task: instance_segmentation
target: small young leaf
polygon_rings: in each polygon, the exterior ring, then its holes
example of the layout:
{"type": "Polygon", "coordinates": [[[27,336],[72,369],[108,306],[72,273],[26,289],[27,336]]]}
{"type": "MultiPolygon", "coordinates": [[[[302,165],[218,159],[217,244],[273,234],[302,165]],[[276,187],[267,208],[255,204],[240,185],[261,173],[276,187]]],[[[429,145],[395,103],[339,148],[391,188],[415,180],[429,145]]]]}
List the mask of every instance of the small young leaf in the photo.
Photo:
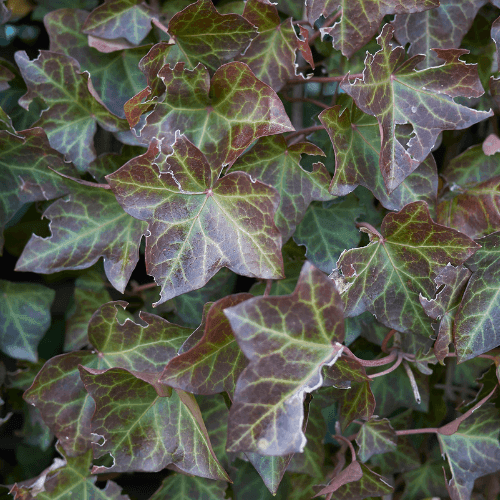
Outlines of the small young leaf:
{"type": "Polygon", "coordinates": [[[359,446],[359,450],[357,454],[359,458],[363,463],[369,460],[371,456],[396,450],[397,444],[398,436],[387,419],[380,419],[374,418],[363,424],[356,438],[356,442],[359,446]]]}

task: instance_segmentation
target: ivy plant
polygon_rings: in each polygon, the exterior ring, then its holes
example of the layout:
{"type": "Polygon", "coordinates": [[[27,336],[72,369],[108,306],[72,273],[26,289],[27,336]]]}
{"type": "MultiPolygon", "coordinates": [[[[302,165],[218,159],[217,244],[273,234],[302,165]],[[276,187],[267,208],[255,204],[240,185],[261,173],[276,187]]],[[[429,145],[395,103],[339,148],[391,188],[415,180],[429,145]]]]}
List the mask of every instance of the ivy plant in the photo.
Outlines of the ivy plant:
{"type": "Polygon", "coordinates": [[[364,499],[381,497],[394,500],[500,498],[500,72],[500,0],[195,0],[50,0],[34,2],[0,1],[0,250],[3,274],[0,284],[0,491],[1,499],[242,500],[364,499]]]}

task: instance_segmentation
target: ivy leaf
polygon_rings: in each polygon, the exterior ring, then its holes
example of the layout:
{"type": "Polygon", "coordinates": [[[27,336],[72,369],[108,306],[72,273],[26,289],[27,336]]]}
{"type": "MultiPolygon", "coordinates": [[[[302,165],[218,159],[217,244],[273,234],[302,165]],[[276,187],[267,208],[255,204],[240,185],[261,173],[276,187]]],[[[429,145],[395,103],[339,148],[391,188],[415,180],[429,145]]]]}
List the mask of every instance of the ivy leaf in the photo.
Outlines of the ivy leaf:
{"type": "Polygon", "coordinates": [[[500,471],[500,444],[498,439],[500,420],[497,409],[492,404],[485,404],[479,408],[470,416],[460,424],[458,431],[451,435],[437,434],[442,453],[446,455],[452,474],[452,478],[448,485],[448,490],[451,497],[455,499],[465,499],[470,498],[474,485],[474,480],[484,475],[500,471]]]}
{"type": "Polygon", "coordinates": [[[156,17],[150,7],[142,0],[107,0],[101,5],[92,11],[88,16],[82,28],[83,33],[98,37],[108,39],[124,38],[134,45],[139,44],[144,37],[148,34],[151,29],[151,21],[152,17],[156,17]]]}
{"type": "Polygon", "coordinates": [[[228,484],[224,481],[215,481],[193,476],[182,474],[171,475],[164,479],[160,487],[153,495],[150,500],[184,500],[187,498],[205,500],[226,500],[225,492],[228,484]]]}
{"type": "Polygon", "coordinates": [[[462,266],[456,267],[447,264],[439,273],[434,280],[438,291],[434,299],[428,300],[420,294],[420,301],[427,315],[431,318],[439,321],[435,328],[437,332],[437,338],[433,350],[436,357],[439,362],[443,361],[449,353],[449,345],[453,340],[452,332],[455,315],[471,273],[468,269],[462,266]]]}
{"type": "Polygon", "coordinates": [[[16,135],[15,129],[14,129],[11,118],[7,114],[0,106],[0,131],[4,130],[11,133],[11,134],[16,135]]]}
{"type": "Polygon", "coordinates": [[[419,292],[424,296],[434,296],[435,284],[433,280],[441,268],[448,264],[459,265],[475,252],[478,246],[466,236],[454,230],[434,223],[424,202],[415,202],[405,206],[400,212],[390,213],[384,218],[381,228],[381,233],[376,234],[369,228],[371,240],[366,247],[349,250],[341,255],[337,265],[342,274],[338,281],[345,290],[342,295],[345,305],[345,315],[349,317],[357,316],[366,310],[370,311],[383,324],[400,332],[426,336],[432,334],[431,321],[425,313],[419,302],[419,292]],[[390,302],[385,299],[391,297],[390,302]]]}
{"type": "Polygon", "coordinates": [[[438,53],[431,51],[435,48],[447,49],[460,47],[461,41],[471,27],[479,8],[486,4],[485,0],[463,0],[459,2],[452,0],[440,0],[439,5],[435,5],[433,9],[423,12],[417,12],[409,14],[402,13],[397,15],[392,23],[395,29],[395,37],[402,46],[411,43],[408,52],[411,57],[420,54],[426,55],[426,59],[419,63],[418,68],[420,69],[440,64],[438,53]]]}
{"type": "MultiPolygon", "coordinates": [[[[157,102],[154,111],[146,118],[146,123],[140,131],[140,140],[147,145],[155,137],[163,138],[162,148],[166,154],[171,152],[170,146],[175,142],[175,132],[180,129],[193,144],[205,154],[210,164],[221,166],[231,165],[236,159],[252,142],[260,137],[294,130],[284,109],[282,102],[274,91],[255,77],[248,66],[240,62],[232,62],[218,68],[211,80],[207,69],[199,63],[192,71],[186,70],[181,62],[172,68],[166,64],[158,73],[166,89],[163,98],[157,102]]],[[[132,106],[127,106],[127,116],[131,126],[136,125],[139,119],[132,106]]]]}
{"type": "Polygon", "coordinates": [[[161,470],[171,463],[183,471],[212,479],[230,480],[227,474],[217,460],[211,447],[198,405],[192,395],[176,389],[167,397],[167,393],[159,388],[158,384],[147,383],[146,378],[154,379],[158,376],[152,373],[150,377],[137,377],[128,371],[120,368],[111,368],[104,371],[88,369],[80,366],[80,375],[86,389],[95,401],[96,409],[92,419],[92,434],[104,439],[103,443],[94,443],[94,457],[98,458],[110,454],[114,459],[112,467],[94,466],[93,473],[138,471],[153,472],[161,470]]]}
{"type": "Polygon", "coordinates": [[[234,337],[228,320],[224,314],[223,309],[233,307],[246,300],[253,298],[251,294],[243,294],[230,295],[214,303],[211,307],[206,318],[203,336],[199,342],[191,349],[171,359],[165,368],[159,379],[160,383],[196,394],[209,395],[226,391],[232,398],[237,379],[246,366],[247,362],[234,337]]]}
{"type": "Polygon", "coordinates": [[[256,36],[256,28],[245,18],[237,14],[219,14],[215,8],[211,0],[198,0],[173,16],[168,25],[168,31],[175,44],[168,55],[167,62],[174,63],[179,61],[186,62],[188,67],[193,68],[200,62],[213,71],[245,50],[250,42],[256,36]]]}
{"type": "MultiPolygon", "coordinates": [[[[341,103],[348,103],[344,109],[341,104],[320,112],[319,119],[326,128],[334,148],[336,162],[335,167],[335,173],[329,188],[332,194],[338,196],[344,196],[353,191],[359,184],[371,190],[384,207],[390,210],[400,210],[404,205],[416,201],[426,201],[431,208],[436,204],[438,181],[436,164],[431,154],[388,195],[379,163],[381,144],[380,128],[376,118],[361,111],[351,99],[344,99],[341,103]]],[[[397,128],[395,137],[401,141],[406,140],[397,128]]]]}
{"type": "Polygon", "coordinates": [[[92,463],[92,452],[90,451],[75,457],[67,456],[59,444],[56,449],[63,455],[64,459],[56,458],[52,466],[47,469],[35,480],[31,480],[27,486],[21,486],[15,485],[11,491],[16,498],[28,500],[38,499],[47,500],[58,498],[76,498],[102,500],[129,500],[129,496],[121,494],[121,489],[115,482],[107,481],[105,489],[95,486],[97,476],[90,476],[90,467],[92,463]]]}
{"type": "Polygon", "coordinates": [[[26,202],[49,200],[63,195],[69,192],[68,182],[48,167],[66,175],[74,176],[74,169],[69,165],[65,164],[62,156],[50,147],[44,131],[40,128],[34,128],[19,132],[14,135],[5,131],[0,131],[0,179],[1,183],[0,200],[0,256],[3,246],[3,230],[6,224],[26,202]]]}
{"type": "Polygon", "coordinates": [[[460,61],[459,57],[467,52],[460,49],[436,49],[438,56],[444,60],[444,64],[420,71],[415,71],[415,66],[422,60],[424,56],[415,56],[404,62],[404,48],[400,46],[391,49],[390,42],[394,29],[391,25],[386,24],[377,40],[382,49],[375,54],[367,57],[362,79],[350,84],[345,77],[340,87],[355,100],[358,107],[366,113],[376,116],[381,128],[382,141],[379,164],[388,192],[392,192],[427,156],[433,147],[441,130],[462,130],[490,116],[492,112],[477,111],[455,103],[453,98],[458,96],[477,97],[484,93],[477,72],[477,67],[460,61]],[[396,125],[410,123],[414,133],[406,149],[396,138],[396,125]]]}
{"type": "MultiPolygon", "coordinates": [[[[14,79],[15,78],[15,74],[6,67],[0,64],[0,92],[5,90],[9,88],[10,86],[8,82],[14,79]]],[[[0,8],[0,9],[4,6],[0,7],[0,8]]]]}
{"type": "Polygon", "coordinates": [[[125,117],[123,106],[127,100],[144,88],[146,80],[138,67],[141,57],[145,55],[148,47],[141,47],[124,50],[117,50],[110,53],[103,53],[89,46],[88,37],[81,32],[84,23],[88,16],[88,12],[74,9],[60,9],[49,12],[44,18],[44,23],[50,39],[50,50],[70,56],[77,60],[83,70],[89,71],[94,88],[110,111],[121,118],[125,117]]]}
{"type": "Polygon", "coordinates": [[[391,14],[397,14],[427,11],[439,5],[439,0],[390,0],[386,1],[376,0],[358,0],[354,1],[340,0],[308,0],[309,19],[312,25],[320,15],[330,15],[340,6],[342,14],[341,20],[331,27],[321,29],[322,34],[329,34],[333,39],[333,46],[341,51],[343,55],[349,58],[375,35],[384,16],[391,14]]]}
{"type": "Polygon", "coordinates": [[[285,455],[292,452],[302,452],[305,444],[305,438],[301,428],[303,417],[303,393],[312,391],[322,384],[321,366],[334,364],[341,352],[341,347],[333,342],[342,342],[344,335],[344,325],[341,300],[333,283],[322,272],[305,262],[294,294],[278,297],[257,297],[225,310],[236,338],[249,363],[238,379],[233,404],[230,411],[227,451],[248,451],[269,455],[285,455]]]}
{"type": "Polygon", "coordinates": [[[497,320],[500,306],[499,281],[500,262],[500,231],[478,240],[481,246],[475,255],[465,263],[473,272],[455,316],[453,335],[459,363],[486,352],[500,344],[500,333],[497,320]]]}
{"type": "Polygon", "coordinates": [[[306,256],[311,263],[327,274],[332,272],[341,253],[346,249],[355,247],[359,244],[361,236],[355,225],[356,220],[362,216],[363,209],[356,197],[352,195],[339,203],[330,203],[326,204],[312,203],[307,210],[303,219],[297,227],[293,237],[295,242],[306,247],[306,256]]]}
{"type": "Polygon", "coordinates": [[[304,58],[314,66],[311,51],[308,44],[301,41],[296,34],[290,18],[281,23],[276,5],[267,0],[248,0],[245,4],[243,15],[250,23],[258,28],[258,34],[251,42],[249,46],[238,59],[248,65],[257,78],[270,86],[277,92],[281,90],[289,79],[297,75],[295,63],[297,50],[305,50],[304,58]]]}
{"type": "Polygon", "coordinates": [[[405,487],[402,498],[406,500],[417,498],[430,498],[435,497],[444,498],[448,497],[445,485],[443,482],[443,470],[442,463],[425,462],[415,470],[407,472],[403,475],[405,483],[405,487]]]}
{"type": "Polygon", "coordinates": [[[298,143],[288,146],[283,136],[272,136],[259,139],[250,151],[241,156],[233,165],[232,169],[245,172],[253,178],[276,188],[280,196],[280,201],[275,218],[276,227],[280,230],[284,244],[292,236],[298,223],[302,220],[309,204],[314,200],[325,201],[333,198],[328,192],[330,176],[322,163],[315,163],[312,172],[308,172],[299,165],[302,154],[325,156],[323,152],[316,146],[311,143],[298,143]]]}
{"type": "Polygon", "coordinates": [[[0,349],[6,354],[14,358],[36,362],[38,358],[37,348],[40,341],[50,326],[51,320],[50,309],[55,297],[55,291],[39,284],[29,283],[14,283],[0,279],[0,295],[2,299],[0,303],[0,349]]]}
{"type": "Polygon", "coordinates": [[[232,172],[217,180],[220,164],[213,165],[184,135],[179,135],[173,145],[174,153],[165,160],[161,156],[157,140],[153,141],[147,153],[132,160],[107,178],[122,207],[133,217],[149,222],[149,234],[146,239],[146,270],[161,287],[161,295],[157,305],[176,296],[204,286],[219,269],[224,266],[239,274],[268,279],[282,278],[281,236],[274,224],[274,215],[279,198],[275,190],[241,172],[232,172]]]}
{"type": "Polygon", "coordinates": [[[79,365],[100,370],[104,368],[119,367],[144,372],[157,373],[174,355],[192,330],[172,324],[157,316],[146,313],[140,313],[140,318],[148,324],[145,328],[129,320],[122,324],[118,322],[116,305],[123,306],[125,302],[110,302],[95,312],[89,324],[89,339],[95,348],[91,351],[78,351],[53,357],[47,361],[24,396],[25,400],[39,409],[44,421],[61,442],[63,449],[71,456],[76,456],[90,447],[90,421],[95,407],[81,382],[78,369],[79,365]]]}
{"type": "Polygon", "coordinates": [[[92,266],[100,257],[104,257],[104,268],[107,278],[116,289],[123,292],[139,259],[139,245],[142,237],[146,230],[146,224],[131,217],[123,211],[112,193],[105,189],[76,186],[67,198],[58,200],[45,211],[43,216],[51,220],[51,236],[46,239],[33,234],[16,265],[16,271],[28,271],[48,274],[70,269],[83,269],[92,266]]]}
{"type": "MultiPolygon", "coordinates": [[[[335,491],[335,500],[361,500],[365,498],[384,496],[392,493],[393,489],[382,477],[372,471],[365,465],[358,462],[351,462],[351,467],[352,463],[357,464],[361,470],[362,475],[359,479],[355,479],[337,487],[337,482],[322,489],[316,496],[326,494],[331,491],[335,491]]],[[[357,477],[357,474],[351,477],[357,477]]]]}
{"type": "Polygon", "coordinates": [[[126,163],[137,156],[144,153],[145,149],[141,146],[136,146],[124,145],[119,153],[104,153],[98,156],[88,167],[87,172],[99,183],[105,184],[106,182],[105,176],[114,172],[126,163]]]}
{"type": "Polygon", "coordinates": [[[371,456],[388,452],[393,451],[397,448],[397,444],[398,436],[387,419],[381,419],[373,418],[363,424],[360,429],[356,438],[356,442],[359,446],[358,457],[363,462],[369,460],[371,456]]]}
{"type": "Polygon", "coordinates": [[[42,50],[36,60],[30,61],[26,53],[21,51],[16,52],[15,58],[29,91],[20,99],[20,103],[26,110],[34,98],[42,98],[47,107],[35,125],[43,128],[47,134],[51,146],[75,164],[80,171],[84,171],[88,165],[96,156],[93,144],[93,138],[98,124],[107,131],[114,132],[128,129],[126,122],[110,112],[97,97],[88,75],[80,73],[78,63],[71,57],[58,53],[42,50]]]}

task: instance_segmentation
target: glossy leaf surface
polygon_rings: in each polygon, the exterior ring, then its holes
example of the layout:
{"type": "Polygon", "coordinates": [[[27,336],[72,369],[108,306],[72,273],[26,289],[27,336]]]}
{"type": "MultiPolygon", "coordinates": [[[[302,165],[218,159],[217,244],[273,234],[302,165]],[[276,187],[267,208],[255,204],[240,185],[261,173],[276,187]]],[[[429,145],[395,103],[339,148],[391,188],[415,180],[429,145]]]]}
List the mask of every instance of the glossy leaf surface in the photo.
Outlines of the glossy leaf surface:
{"type": "Polygon", "coordinates": [[[387,419],[378,419],[374,418],[363,424],[356,438],[356,441],[359,447],[358,455],[361,462],[366,462],[372,455],[381,454],[390,451],[394,451],[397,446],[397,435],[387,419]]]}

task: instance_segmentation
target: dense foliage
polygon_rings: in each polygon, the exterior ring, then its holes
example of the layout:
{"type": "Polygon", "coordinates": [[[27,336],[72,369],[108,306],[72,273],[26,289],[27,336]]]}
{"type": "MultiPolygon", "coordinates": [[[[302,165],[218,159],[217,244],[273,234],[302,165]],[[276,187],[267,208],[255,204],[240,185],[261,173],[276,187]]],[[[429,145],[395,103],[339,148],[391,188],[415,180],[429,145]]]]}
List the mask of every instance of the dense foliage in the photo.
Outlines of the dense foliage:
{"type": "Polygon", "coordinates": [[[407,500],[435,497],[457,500],[500,498],[500,145],[498,122],[500,111],[500,0],[305,0],[221,0],[72,0],[0,0],[0,247],[3,251],[0,310],[0,495],[1,499],[245,500],[321,498],[351,500],[380,497],[407,500]]]}

